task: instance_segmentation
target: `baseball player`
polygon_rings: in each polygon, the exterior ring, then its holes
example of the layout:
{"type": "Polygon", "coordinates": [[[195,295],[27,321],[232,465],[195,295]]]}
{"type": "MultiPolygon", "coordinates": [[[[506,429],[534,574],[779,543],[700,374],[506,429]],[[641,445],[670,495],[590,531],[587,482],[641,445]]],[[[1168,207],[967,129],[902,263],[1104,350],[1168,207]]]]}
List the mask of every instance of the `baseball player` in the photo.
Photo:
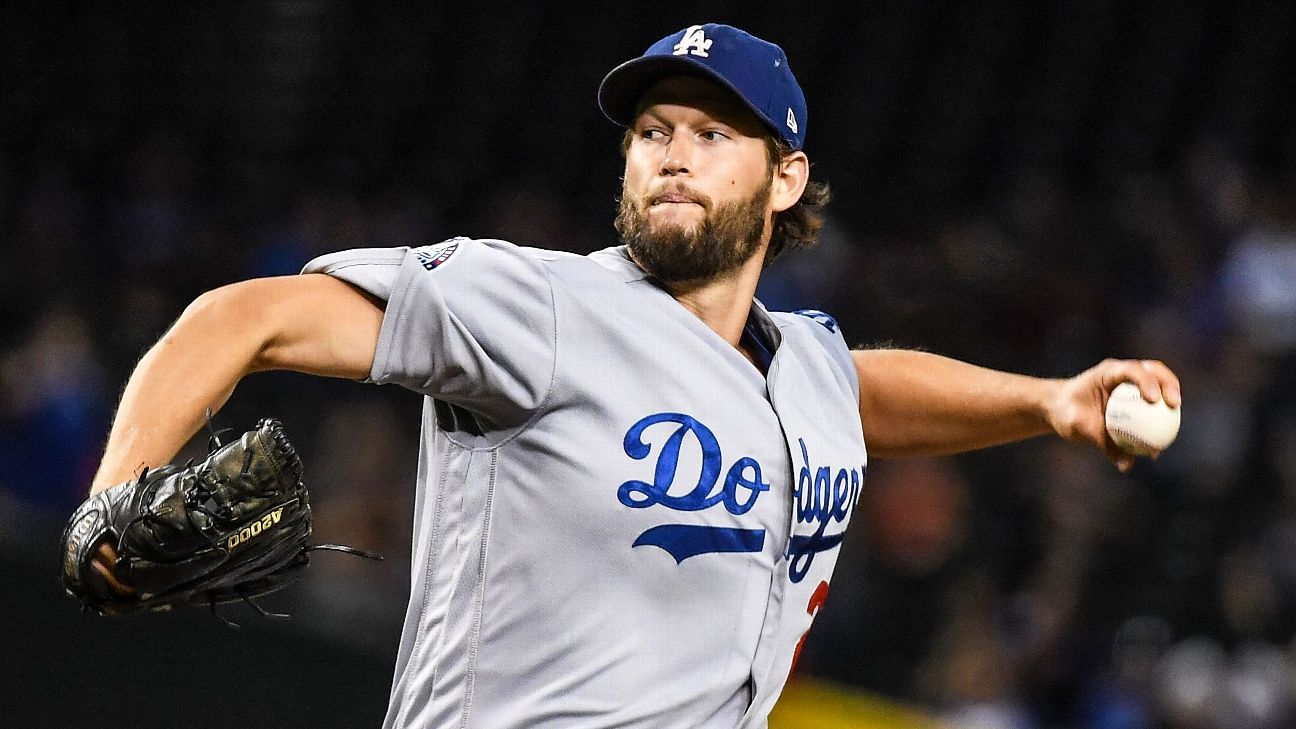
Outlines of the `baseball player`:
{"type": "MultiPolygon", "coordinates": [[[[781,250],[810,243],[819,224],[803,195],[809,185],[806,103],[782,49],[732,27],[707,23],[674,33],[608,73],[599,90],[600,107],[626,131],[624,184],[616,226],[623,244],[584,257],[492,240],[456,238],[418,248],[351,250],[312,260],[300,276],[246,281],[203,294],[141,361],[127,385],[92,492],[131,479],[141,466],[166,463],[249,372],[280,369],[400,385],[425,396],[413,534],[412,588],[385,725],[391,729],[442,727],[763,727],[828,588],[841,541],[865,484],[869,449],[876,457],[953,453],[1048,433],[1095,444],[1125,469],[1131,465],[1103,432],[1104,399],[1120,381],[1134,381],[1148,399],[1180,404],[1178,381],[1160,362],[1109,360],[1069,380],[1046,380],[995,372],[923,352],[849,349],[832,317],[818,312],[770,313],[753,297],[762,269],[781,250]]],[[[112,549],[103,547],[96,568],[111,580],[112,549]]]]}

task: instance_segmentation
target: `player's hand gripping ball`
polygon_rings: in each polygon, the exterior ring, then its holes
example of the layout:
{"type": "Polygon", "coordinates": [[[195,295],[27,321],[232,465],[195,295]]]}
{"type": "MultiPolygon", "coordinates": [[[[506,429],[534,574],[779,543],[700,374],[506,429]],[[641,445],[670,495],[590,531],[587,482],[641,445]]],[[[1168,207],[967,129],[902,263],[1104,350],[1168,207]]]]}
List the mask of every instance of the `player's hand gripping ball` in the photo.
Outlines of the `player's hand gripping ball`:
{"type": "Polygon", "coordinates": [[[68,593],[90,609],[111,614],[170,609],[173,605],[195,602],[211,604],[243,600],[281,588],[297,578],[307,564],[311,529],[308,493],[301,479],[304,465],[276,420],[264,420],[236,441],[219,445],[202,463],[145,470],[137,480],[112,487],[89,497],[74,513],[63,534],[63,580],[68,593]],[[135,594],[123,594],[112,587],[93,567],[96,549],[107,539],[118,555],[112,573],[116,581],[133,589],[135,594]]]}
{"type": "Polygon", "coordinates": [[[1180,408],[1170,408],[1163,399],[1151,404],[1144,399],[1138,386],[1130,382],[1124,382],[1114,388],[1107,402],[1105,416],[1106,429],[1113,442],[1124,451],[1134,456],[1149,456],[1160,452],[1173,443],[1179,430],[1181,419],[1180,408]]]}

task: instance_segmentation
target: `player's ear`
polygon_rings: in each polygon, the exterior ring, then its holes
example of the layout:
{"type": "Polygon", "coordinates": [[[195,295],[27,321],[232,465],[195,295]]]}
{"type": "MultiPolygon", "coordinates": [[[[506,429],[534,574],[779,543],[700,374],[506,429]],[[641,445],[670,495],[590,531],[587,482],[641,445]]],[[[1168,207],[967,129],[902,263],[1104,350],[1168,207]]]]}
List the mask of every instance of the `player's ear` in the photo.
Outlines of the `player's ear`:
{"type": "Polygon", "coordinates": [[[770,202],[773,212],[781,212],[795,205],[801,198],[809,179],[809,158],[801,151],[794,151],[785,156],[774,166],[770,202]]]}

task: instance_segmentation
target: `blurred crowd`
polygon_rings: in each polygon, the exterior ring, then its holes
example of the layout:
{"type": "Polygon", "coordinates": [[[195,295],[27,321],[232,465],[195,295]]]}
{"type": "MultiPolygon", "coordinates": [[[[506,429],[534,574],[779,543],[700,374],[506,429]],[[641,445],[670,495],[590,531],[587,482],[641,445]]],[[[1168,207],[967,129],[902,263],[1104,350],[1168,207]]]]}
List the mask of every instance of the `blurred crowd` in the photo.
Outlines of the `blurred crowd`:
{"type": "MultiPolygon", "coordinates": [[[[1296,165],[1276,154],[1291,134],[1265,146],[1255,135],[1291,116],[1281,109],[1150,141],[1139,136],[1152,122],[1135,114],[1157,91],[1138,75],[1113,95],[1136,112],[1127,126],[1109,124],[1094,145],[1051,156],[1012,153],[1049,147],[1042,134],[1012,145],[959,146],[957,113],[932,105],[913,125],[907,157],[879,142],[852,158],[836,146],[815,169],[838,187],[838,199],[818,250],[790,255],[770,270],[759,294],[772,309],[817,308],[835,315],[852,345],[917,347],[990,366],[1044,376],[1069,376],[1107,356],[1163,359],[1181,376],[1187,410],[1176,446],[1124,476],[1092,450],[1047,438],[949,459],[874,462],[827,601],[809,637],[800,672],[926,707],[956,727],[1009,729],[1263,729],[1296,725],[1296,388],[1289,387],[1296,365],[1296,165]],[[1006,153],[981,175],[954,169],[976,161],[968,149],[1006,153]],[[1107,155],[1075,168],[1077,150],[1107,155]],[[1160,152],[1138,159],[1119,154],[1143,146],[1160,152]]],[[[472,164],[483,147],[468,134],[434,179],[393,180],[382,165],[400,166],[400,148],[359,151],[340,142],[323,152],[298,139],[282,155],[225,138],[210,128],[140,112],[99,128],[76,107],[33,112],[35,121],[0,147],[0,502],[61,516],[78,504],[97,463],[117,397],[134,363],[199,292],[247,277],[293,274],[311,257],[341,248],[426,244],[461,232],[582,253],[612,244],[616,130],[599,128],[572,164],[534,164],[528,146],[571,142],[571,136],[527,141],[472,164]],[[449,193],[450,173],[475,165],[449,193]]],[[[325,557],[293,598],[312,603],[312,622],[334,637],[392,647],[404,608],[420,402],[401,390],[277,373],[249,377],[217,421],[239,429],[268,414],[285,420],[311,472],[320,540],[350,543],[388,555],[382,567],[325,557]]],[[[1280,53],[1294,19],[1260,13],[1251,36],[1221,35],[1210,48],[1226,61],[1235,46],[1280,53]]],[[[838,136],[849,113],[880,141],[889,127],[862,112],[898,95],[877,70],[859,82],[869,98],[837,98],[838,136]]],[[[922,35],[916,20],[895,33],[837,54],[878,69],[890,38],[922,35]]],[[[1240,55],[1213,77],[1211,89],[1266,89],[1234,72],[1256,59],[1240,55]]],[[[1040,110],[1036,124],[1084,139],[1083,113],[1051,117],[1040,110]]],[[[375,135],[428,134],[394,118],[375,135]]],[[[1085,77],[1052,70],[1056,89],[1084,87],[1085,77]]],[[[1179,20],[1182,37],[1209,37],[1208,25],[1179,20]]],[[[957,90],[948,84],[924,86],[934,98],[957,90]]],[[[1179,47],[1158,35],[1150,53],[1179,47]]],[[[495,52],[492,70],[518,63],[495,52]]],[[[1062,95],[1049,108],[1073,109],[1062,95]]],[[[500,32],[525,35],[521,22],[500,32]]],[[[1074,67],[1087,63],[1077,44],[1074,67]]]]}

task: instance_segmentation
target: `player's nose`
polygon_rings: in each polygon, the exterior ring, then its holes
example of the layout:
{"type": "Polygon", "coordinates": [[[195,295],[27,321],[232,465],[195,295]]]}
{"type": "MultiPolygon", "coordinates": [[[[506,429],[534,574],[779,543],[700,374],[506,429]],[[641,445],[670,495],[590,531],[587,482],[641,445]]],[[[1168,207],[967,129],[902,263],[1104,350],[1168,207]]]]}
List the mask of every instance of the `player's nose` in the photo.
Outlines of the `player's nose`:
{"type": "Polygon", "coordinates": [[[693,150],[691,144],[686,135],[677,134],[673,136],[670,142],[665,147],[660,173],[664,176],[675,176],[690,173],[693,150]]]}

